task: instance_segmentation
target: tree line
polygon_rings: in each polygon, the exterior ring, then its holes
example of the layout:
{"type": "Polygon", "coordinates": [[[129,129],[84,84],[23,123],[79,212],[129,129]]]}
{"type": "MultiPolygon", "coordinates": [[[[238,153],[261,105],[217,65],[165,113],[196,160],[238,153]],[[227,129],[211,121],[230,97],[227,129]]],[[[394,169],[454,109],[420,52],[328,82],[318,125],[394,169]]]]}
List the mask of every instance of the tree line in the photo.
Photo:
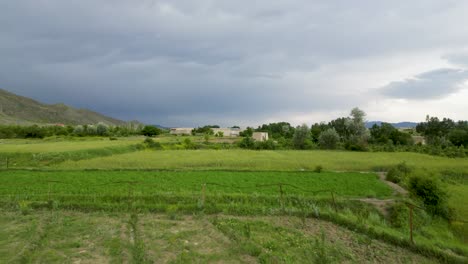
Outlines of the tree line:
{"type": "Polygon", "coordinates": [[[354,151],[408,151],[455,157],[465,157],[467,153],[465,149],[468,145],[468,121],[455,121],[445,118],[440,120],[436,117],[427,117],[425,122],[418,123],[416,130],[402,131],[388,123],[374,124],[369,130],[365,125],[365,112],[358,108],[353,108],[348,116],[335,119],[327,123],[314,123],[310,127],[306,124],[294,127],[289,122],[283,122],[264,124],[255,129],[250,127],[240,134],[244,137],[239,144],[240,148],[257,149],[338,149],[354,151]],[[269,132],[270,140],[262,142],[255,142],[250,138],[253,132],[269,132]],[[426,139],[426,146],[421,143],[415,144],[413,136],[420,135],[426,139]]]}
{"type": "Polygon", "coordinates": [[[153,136],[161,134],[162,130],[156,127],[131,124],[124,126],[109,126],[103,123],[96,123],[98,124],[86,125],[78,125],[74,126],[70,125],[49,125],[45,126],[33,125],[28,126],[10,125],[0,125],[0,138],[36,138],[40,139],[53,136],[73,136],[78,137],[93,136],[126,137],[124,136],[138,135],[153,136]]]}

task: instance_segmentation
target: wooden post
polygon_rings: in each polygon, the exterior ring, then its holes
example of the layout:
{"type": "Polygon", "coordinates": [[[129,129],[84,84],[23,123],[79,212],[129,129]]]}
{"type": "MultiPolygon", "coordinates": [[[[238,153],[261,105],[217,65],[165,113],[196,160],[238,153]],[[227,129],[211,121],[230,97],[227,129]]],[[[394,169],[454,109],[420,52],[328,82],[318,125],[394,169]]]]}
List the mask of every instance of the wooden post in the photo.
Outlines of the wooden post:
{"type": "Polygon", "coordinates": [[[412,244],[414,244],[413,235],[413,205],[409,204],[409,209],[410,209],[409,213],[409,217],[410,233],[410,240],[412,244]]]}
{"type": "Polygon", "coordinates": [[[6,169],[10,168],[9,167],[9,159],[10,158],[6,157],[6,169]]]}
{"type": "Polygon", "coordinates": [[[206,183],[205,183],[203,184],[202,185],[202,191],[201,204],[203,208],[205,206],[206,194],[206,183]]]}
{"type": "Polygon", "coordinates": [[[337,209],[335,198],[334,193],[335,192],[331,191],[332,199],[333,206],[336,214],[337,212],[338,214],[337,209]]]}
{"type": "Polygon", "coordinates": [[[283,191],[282,184],[279,184],[280,196],[280,200],[282,211],[284,211],[284,202],[283,191]]]}
{"type": "Polygon", "coordinates": [[[48,185],[48,201],[52,200],[50,198],[51,186],[51,182],[49,182],[48,185]]]}

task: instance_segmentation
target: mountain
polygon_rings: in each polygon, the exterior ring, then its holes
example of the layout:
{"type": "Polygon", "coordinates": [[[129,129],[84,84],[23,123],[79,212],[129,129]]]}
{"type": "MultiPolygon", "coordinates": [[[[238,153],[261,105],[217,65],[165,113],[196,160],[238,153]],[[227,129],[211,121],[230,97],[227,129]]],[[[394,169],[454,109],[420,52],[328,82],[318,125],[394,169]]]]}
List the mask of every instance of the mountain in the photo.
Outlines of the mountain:
{"type": "Polygon", "coordinates": [[[62,104],[57,104],[49,105],[41,103],[32,99],[14,94],[0,88],[0,124],[16,124],[20,125],[43,124],[57,124],[57,123],[73,125],[95,124],[99,122],[102,122],[109,125],[123,125],[128,124],[124,121],[105,116],[101,114],[85,109],[78,109],[62,104]]]}
{"type": "MultiPolygon", "coordinates": [[[[396,128],[414,128],[416,127],[418,123],[412,122],[401,122],[397,123],[389,123],[392,125],[396,128]]],[[[379,121],[368,121],[370,122],[366,122],[365,124],[367,128],[370,128],[375,124],[380,126],[382,122],[383,123],[385,122],[379,121]]]]}

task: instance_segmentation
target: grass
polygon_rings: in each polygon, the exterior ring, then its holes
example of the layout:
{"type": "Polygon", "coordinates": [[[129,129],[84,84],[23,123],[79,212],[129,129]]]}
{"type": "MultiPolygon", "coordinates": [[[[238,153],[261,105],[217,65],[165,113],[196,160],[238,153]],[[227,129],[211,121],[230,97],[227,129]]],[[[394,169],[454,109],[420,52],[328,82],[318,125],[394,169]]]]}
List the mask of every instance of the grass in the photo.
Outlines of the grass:
{"type": "MultiPolygon", "coordinates": [[[[129,233],[132,238],[144,237],[144,233],[138,225],[139,219],[135,212],[158,212],[167,214],[170,219],[178,219],[183,214],[195,214],[204,213],[212,215],[220,214],[258,216],[266,215],[312,217],[324,219],[382,240],[389,241],[393,244],[409,246],[407,228],[395,229],[386,223],[376,210],[351,198],[372,196],[383,198],[391,196],[392,192],[389,187],[380,181],[375,174],[363,173],[265,172],[189,171],[20,171],[2,171],[0,175],[3,185],[0,192],[2,198],[0,207],[27,215],[44,208],[51,210],[76,210],[89,212],[104,211],[120,213],[130,212],[129,233]],[[334,201],[329,193],[317,194],[306,192],[333,188],[336,194],[334,201]],[[290,184],[283,186],[283,196],[277,186],[257,186],[279,182],[290,184]],[[203,192],[202,183],[209,183],[203,192]]],[[[419,229],[415,229],[415,238],[418,243],[412,250],[443,259],[447,257],[443,251],[448,249],[464,256],[468,256],[468,250],[453,235],[443,223],[435,224],[437,219],[428,221],[426,215],[421,221],[417,221],[419,229]]],[[[129,253],[135,262],[142,263],[148,259],[145,242],[136,242],[129,247],[129,253]]],[[[283,262],[295,262],[299,260],[280,251],[277,255],[266,255],[261,258],[268,262],[277,259],[283,262]]],[[[256,246],[247,250],[261,252],[254,256],[260,258],[261,253],[270,247],[279,249],[285,247],[281,245],[256,246]]],[[[337,261],[347,256],[340,255],[330,261],[337,261]]],[[[182,257],[183,262],[198,255],[182,257]]],[[[334,251],[331,247],[320,254],[334,251]]],[[[44,234],[50,235],[46,225],[44,234]]],[[[121,245],[115,244],[116,253],[121,245]]],[[[307,256],[297,253],[301,259],[307,256]]],[[[273,231],[264,229],[265,234],[273,231]]],[[[241,250],[241,254],[249,254],[241,250]]],[[[39,241],[46,239],[39,237],[39,241]]]]}
{"type": "Polygon", "coordinates": [[[109,140],[109,138],[104,138],[93,137],[89,138],[74,138],[73,140],[67,139],[53,138],[48,140],[32,139],[0,139],[0,153],[41,153],[64,152],[93,149],[121,146],[127,146],[137,144],[142,142],[144,138],[142,137],[120,138],[117,140],[109,140]]]}
{"type": "Polygon", "coordinates": [[[257,187],[257,185],[265,185],[279,183],[285,183],[290,184],[283,187],[284,194],[314,196],[307,191],[332,190],[339,196],[354,197],[365,197],[372,196],[382,198],[390,196],[392,192],[389,187],[379,180],[376,174],[348,173],[336,173],[328,172],[324,173],[304,172],[238,172],[214,171],[110,171],[2,171],[0,176],[3,186],[0,190],[0,195],[35,194],[46,195],[49,191],[49,184],[51,184],[51,191],[55,196],[72,194],[81,195],[120,195],[128,192],[128,185],[125,181],[134,181],[138,183],[131,188],[137,195],[150,195],[160,193],[187,194],[200,194],[202,184],[207,183],[206,193],[213,194],[278,195],[279,191],[278,186],[271,186],[257,187]],[[58,181],[58,183],[49,183],[49,181],[58,181]],[[111,184],[115,182],[124,182],[120,184],[111,184]],[[298,188],[289,185],[297,186],[298,188]]]}
{"type": "Polygon", "coordinates": [[[265,217],[253,219],[239,217],[207,216],[184,216],[174,219],[164,214],[140,214],[93,212],[85,213],[62,210],[58,211],[35,211],[27,216],[13,211],[0,211],[0,263],[18,262],[35,263],[156,263],[260,263],[304,263],[304,261],[320,260],[324,263],[334,263],[338,261],[385,263],[391,262],[428,263],[436,263],[435,261],[398,247],[386,244],[362,235],[357,235],[342,227],[318,219],[308,219],[303,227],[299,218],[293,217],[265,217]],[[134,230],[138,232],[135,237],[134,230]]]}
{"type": "MultiPolygon", "coordinates": [[[[134,145],[143,141],[142,137],[112,141],[108,139],[86,138],[75,141],[54,138],[40,141],[32,140],[0,140],[0,167],[4,156],[10,157],[10,168],[25,168],[37,170],[0,170],[0,206],[11,218],[0,218],[0,223],[6,230],[0,230],[0,262],[72,262],[78,259],[91,262],[126,262],[145,263],[156,259],[171,263],[210,262],[283,262],[292,263],[324,256],[331,262],[350,260],[354,262],[379,262],[389,249],[375,248],[378,252],[373,255],[349,248],[350,242],[339,236],[334,242],[322,239],[322,230],[308,234],[307,222],[323,219],[336,224],[325,229],[326,238],[334,235],[329,233],[337,225],[350,229],[357,242],[370,247],[369,241],[384,241],[447,262],[460,260],[459,256],[468,256],[466,245],[467,224],[459,222],[452,223],[453,233],[446,221],[420,213],[416,213],[415,246],[408,242],[408,226],[392,227],[383,215],[373,207],[351,199],[371,197],[393,199],[392,191],[372,173],[357,173],[348,171],[380,171],[402,162],[414,169],[443,174],[451,195],[450,204],[456,208],[458,220],[468,219],[466,176],[468,171],[467,159],[456,159],[402,152],[382,153],[331,151],[256,151],[238,149],[222,150],[144,150],[134,145]],[[99,233],[90,223],[104,229],[102,239],[83,233],[85,240],[68,241],[60,237],[66,232],[83,234],[73,229],[77,225],[99,233]],[[273,226],[271,215],[275,219],[301,219],[298,227],[276,222],[273,226]],[[314,194],[305,191],[332,189],[336,192],[336,208],[329,193],[314,194]],[[70,220],[81,214],[70,210],[86,211],[89,218],[84,222],[70,220]],[[85,248],[86,242],[96,246],[97,251],[83,249],[85,253],[77,254],[73,248],[85,248]],[[177,233],[167,234],[174,221],[181,221],[177,233]],[[197,230],[208,230],[207,234],[182,227],[189,223],[194,224],[197,230]],[[282,197],[278,185],[258,187],[258,185],[285,183],[282,197]],[[313,173],[317,166],[323,166],[325,173],[313,173]],[[206,214],[206,220],[194,219],[206,214]],[[11,240],[1,240],[4,235],[11,240]],[[105,228],[100,222],[109,223],[105,228]],[[192,238],[203,242],[191,242],[192,238]],[[220,214],[231,216],[224,219],[220,214]]],[[[392,258],[403,256],[398,262],[428,262],[403,253],[400,247],[392,258]]],[[[178,145],[187,137],[164,136],[154,139],[164,143],[178,145]]],[[[200,138],[188,137],[195,142],[200,138]]]]}
{"type": "Polygon", "coordinates": [[[435,171],[443,171],[449,168],[468,172],[468,164],[467,159],[439,157],[416,153],[400,152],[386,153],[330,151],[260,151],[233,149],[231,150],[177,150],[155,151],[145,151],[79,161],[67,161],[58,165],[57,168],[74,170],[89,169],[162,169],[195,170],[259,170],[282,171],[313,170],[319,165],[326,170],[349,171],[374,171],[384,169],[404,161],[408,166],[416,168],[424,168],[435,171]]]}

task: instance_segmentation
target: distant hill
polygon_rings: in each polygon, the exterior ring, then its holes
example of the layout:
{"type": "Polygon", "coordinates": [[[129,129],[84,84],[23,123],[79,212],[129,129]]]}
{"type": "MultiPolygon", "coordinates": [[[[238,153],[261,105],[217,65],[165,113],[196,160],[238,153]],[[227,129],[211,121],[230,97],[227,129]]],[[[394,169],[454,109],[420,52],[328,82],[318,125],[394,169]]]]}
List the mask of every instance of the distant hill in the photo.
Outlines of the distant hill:
{"type": "Polygon", "coordinates": [[[49,105],[41,103],[32,99],[14,94],[0,88],[0,124],[16,124],[20,125],[43,124],[56,124],[58,123],[70,125],[89,124],[95,124],[99,122],[102,122],[109,125],[123,125],[128,124],[124,121],[105,116],[101,114],[85,109],[78,109],[62,104],[57,104],[49,105]]]}
{"type": "MultiPolygon", "coordinates": [[[[416,127],[418,123],[412,122],[401,122],[397,123],[389,123],[392,125],[396,128],[414,128],[416,127]]],[[[382,121],[368,121],[370,122],[366,122],[365,124],[367,128],[371,128],[374,124],[381,125],[382,121]]]]}

